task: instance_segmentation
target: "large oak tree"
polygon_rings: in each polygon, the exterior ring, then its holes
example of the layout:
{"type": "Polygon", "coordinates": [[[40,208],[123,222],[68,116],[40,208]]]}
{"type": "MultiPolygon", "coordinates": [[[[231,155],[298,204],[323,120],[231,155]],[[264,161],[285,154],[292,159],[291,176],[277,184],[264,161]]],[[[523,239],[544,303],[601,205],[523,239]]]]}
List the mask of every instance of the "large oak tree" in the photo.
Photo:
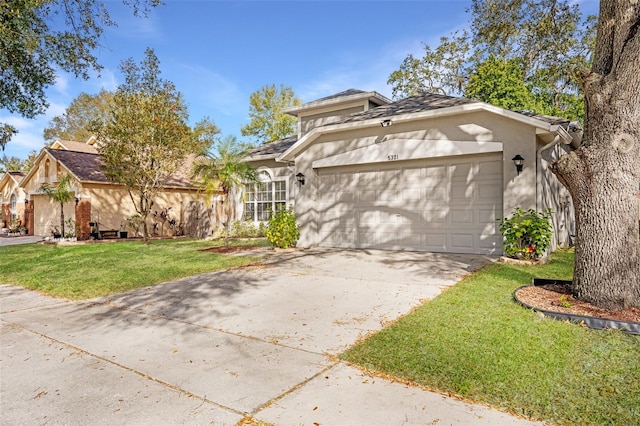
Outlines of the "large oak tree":
{"type": "Polygon", "coordinates": [[[579,149],[561,157],[554,167],[554,172],[571,193],[576,215],[576,246],[573,288],[574,296],[607,308],[640,307],[640,250],[638,217],[640,206],[638,195],[640,180],[640,75],[640,3],[636,0],[601,0],[595,51],[591,69],[582,71],[581,81],[585,95],[586,113],[585,131],[582,145],[579,149]]]}

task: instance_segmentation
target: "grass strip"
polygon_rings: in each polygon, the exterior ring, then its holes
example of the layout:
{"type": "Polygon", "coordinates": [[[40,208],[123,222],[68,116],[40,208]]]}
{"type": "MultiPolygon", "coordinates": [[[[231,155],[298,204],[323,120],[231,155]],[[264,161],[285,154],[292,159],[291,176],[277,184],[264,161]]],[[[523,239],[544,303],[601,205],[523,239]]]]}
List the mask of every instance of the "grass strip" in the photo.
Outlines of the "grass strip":
{"type": "MultiPolygon", "coordinates": [[[[128,291],[192,275],[246,265],[258,261],[255,257],[223,255],[201,251],[204,249],[222,245],[221,241],[209,241],[189,239],[168,239],[166,240],[155,240],[146,245],[139,241],[129,241],[71,245],[35,244],[0,247],[0,284],[13,284],[54,296],[76,300],[94,298],[128,291]]],[[[231,241],[233,245],[269,245],[265,240],[250,240],[248,241],[231,241]]]]}
{"type": "Polygon", "coordinates": [[[563,251],[554,254],[547,265],[523,266],[495,263],[470,276],[390,326],[350,349],[340,357],[344,360],[434,389],[484,403],[518,415],[560,424],[632,425],[640,422],[640,338],[617,331],[599,331],[547,318],[521,307],[513,299],[513,291],[519,286],[531,283],[532,277],[572,279],[573,252],[563,251]]]}

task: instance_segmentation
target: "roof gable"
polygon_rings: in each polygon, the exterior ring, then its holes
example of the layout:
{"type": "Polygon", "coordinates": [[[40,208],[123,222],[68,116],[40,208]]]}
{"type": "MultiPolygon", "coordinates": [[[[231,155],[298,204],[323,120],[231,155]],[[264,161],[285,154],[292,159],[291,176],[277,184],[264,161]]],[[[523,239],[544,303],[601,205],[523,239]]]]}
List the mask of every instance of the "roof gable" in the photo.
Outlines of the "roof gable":
{"type": "Polygon", "coordinates": [[[566,119],[524,112],[515,112],[467,98],[449,96],[432,93],[421,93],[416,95],[362,112],[352,114],[329,124],[317,127],[307,133],[278,157],[276,161],[292,161],[295,156],[321,135],[331,133],[355,129],[379,126],[382,121],[390,120],[390,122],[408,122],[417,120],[469,113],[476,111],[484,111],[501,116],[535,127],[542,132],[554,132],[560,127],[569,125],[570,121],[566,119]]]}

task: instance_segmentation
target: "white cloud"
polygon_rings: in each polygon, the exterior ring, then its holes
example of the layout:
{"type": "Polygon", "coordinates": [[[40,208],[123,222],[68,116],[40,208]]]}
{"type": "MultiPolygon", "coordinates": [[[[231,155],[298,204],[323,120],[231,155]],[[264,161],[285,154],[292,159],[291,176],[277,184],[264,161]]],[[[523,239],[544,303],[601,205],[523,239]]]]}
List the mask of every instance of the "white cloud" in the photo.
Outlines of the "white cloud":
{"type": "Polygon", "coordinates": [[[53,90],[62,95],[67,96],[69,92],[67,92],[69,84],[69,78],[67,73],[57,69],[56,74],[56,78],[55,82],[53,86],[53,90]]]}

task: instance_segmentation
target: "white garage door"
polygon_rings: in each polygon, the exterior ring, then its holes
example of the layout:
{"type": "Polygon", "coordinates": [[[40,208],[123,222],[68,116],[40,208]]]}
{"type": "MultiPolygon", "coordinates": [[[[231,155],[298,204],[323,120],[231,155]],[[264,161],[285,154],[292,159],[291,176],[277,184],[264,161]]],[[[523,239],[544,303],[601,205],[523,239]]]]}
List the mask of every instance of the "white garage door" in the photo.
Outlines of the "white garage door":
{"type": "Polygon", "coordinates": [[[317,226],[320,246],[331,247],[397,249],[460,253],[501,253],[501,237],[496,219],[502,216],[502,155],[481,156],[468,156],[434,160],[340,167],[319,169],[318,204],[317,226]]]}

